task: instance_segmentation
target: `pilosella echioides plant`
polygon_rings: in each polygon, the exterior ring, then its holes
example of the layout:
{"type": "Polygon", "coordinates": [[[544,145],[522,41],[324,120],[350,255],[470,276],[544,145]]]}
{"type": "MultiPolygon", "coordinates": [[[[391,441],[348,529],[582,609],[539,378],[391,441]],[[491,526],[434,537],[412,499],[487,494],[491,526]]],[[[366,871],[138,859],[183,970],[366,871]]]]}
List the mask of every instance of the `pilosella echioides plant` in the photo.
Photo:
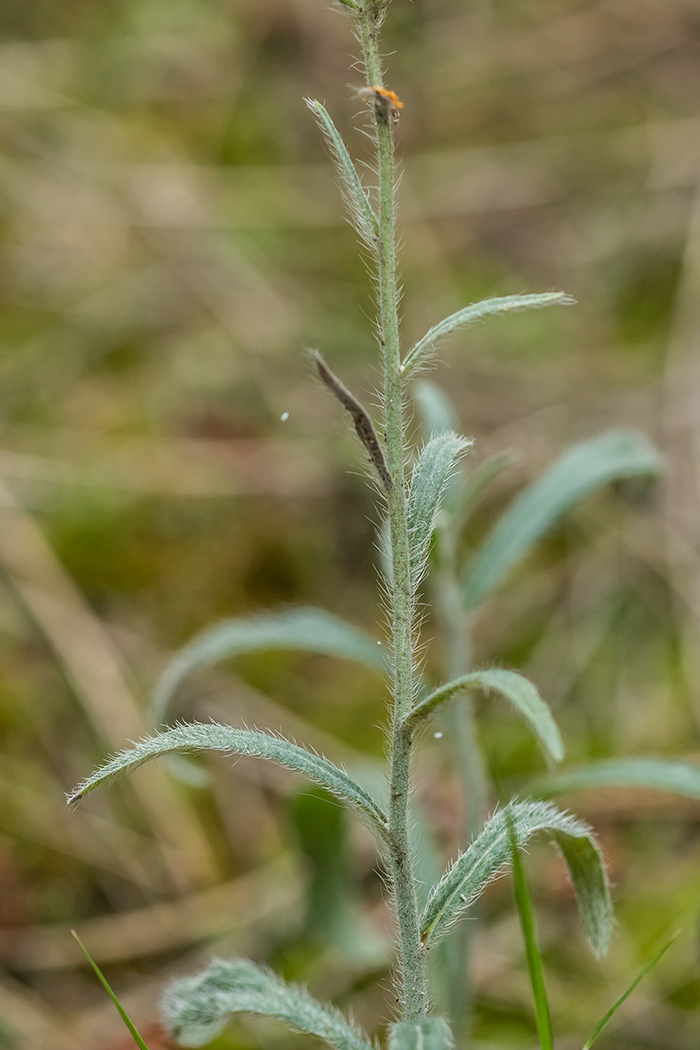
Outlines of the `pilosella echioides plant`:
{"type": "MultiPolygon", "coordinates": [[[[349,414],[364,447],[385,514],[383,540],[391,651],[387,662],[373,639],[322,609],[299,608],[257,618],[219,622],[185,647],[162,675],[152,703],[156,723],[166,725],[169,702],[183,677],[196,668],[249,651],[274,648],[303,650],[358,661],[388,675],[391,695],[388,788],[384,798],[370,792],[348,773],[311,750],[269,732],[212,723],[175,724],[113,757],[72,793],[72,803],[110,779],[161,755],[212,750],[270,760],[301,774],[350,807],[372,831],[388,880],[398,936],[394,974],[397,1010],[387,1036],[391,1050],[443,1050],[454,1045],[453,1026],[467,1039],[463,1016],[467,945],[460,922],[496,875],[512,865],[531,974],[541,1045],[552,1046],[551,1028],[526,881],[519,852],[533,836],[544,836],[560,849],[568,866],[588,939],[596,955],[607,951],[611,934],[611,899],[601,854],[588,826],[542,799],[572,785],[639,782],[700,797],[699,771],[677,763],[644,760],[599,764],[542,782],[530,798],[512,800],[487,816],[487,784],[475,734],[469,696],[476,690],[500,695],[525,719],[551,763],[561,762],[565,748],[551,712],[533,684],[512,670],[471,668],[469,634],[472,615],[513,566],[565,510],[599,486],[621,477],[656,473],[659,459],[642,436],[629,432],[611,432],[570,449],[513,502],[465,569],[459,560],[458,536],[471,502],[507,462],[500,456],[464,480],[457,468],[471,443],[457,433],[445,396],[427,383],[411,385],[442,339],[489,316],[572,302],[561,292],[493,298],[461,309],[436,325],[405,354],[400,347],[396,266],[394,133],[404,105],[385,84],[378,38],[389,0],[341,0],[360,43],[367,85],[360,90],[370,110],[376,151],[377,188],[369,194],[329,113],[318,101],[306,100],[329,145],[354,226],[370,256],[376,280],[379,347],[383,375],[382,418],[377,423],[316,352],[313,357],[320,377],[349,414]],[[468,844],[419,905],[414,849],[409,831],[410,760],[419,727],[446,707],[444,724],[465,786],[468,844]],[[446,683],[430,689],[418,672],[418,593],[430,559],[434,571],[431,585],[447,640],[446,683]],[[442,972],[450,1018],[434,1013],[429,987],[430,952],[447,937],[452,943],[442,972]],[[407,447],[405,417],[408,394],[415,396],[424,424],[424,444],[418,451],[407,447]]],[[[202,974],[172,983],[163,1006],[174,1035],[185,1045],[202,1045],[240,1012],[274,1016],[297,1030],[317,1035],[337,1050],[371,1050],[371,1040],[341,1013],[251,962],[215,960],[202,974]]]]}

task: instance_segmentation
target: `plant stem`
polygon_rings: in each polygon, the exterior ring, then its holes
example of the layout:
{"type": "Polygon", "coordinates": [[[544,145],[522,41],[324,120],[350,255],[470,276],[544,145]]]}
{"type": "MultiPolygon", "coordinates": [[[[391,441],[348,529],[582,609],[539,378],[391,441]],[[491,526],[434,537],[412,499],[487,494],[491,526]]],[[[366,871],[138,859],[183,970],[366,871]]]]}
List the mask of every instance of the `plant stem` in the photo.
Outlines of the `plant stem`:
{"type": "MultiPolygon", "coordinates": [[[[393,705],[390,796],[390,863],[399,929],[399,971],[405,1020],[415,1020],[427,1014],[428,1002],[426,965],[421,939],[414,869],[408,831],[408,811],[411,734],[401,727],[402,720],[411,708],[415,693],[414,668],[415,637],[414,608],[415,595],[411,573],[407,521],[402,375],[400,369],[400,355],[395,230],[393,114],[375,105],[379,186],[378,278],[379,324],[384,370],[384,416],[387,464],[394,485],[387,496],[392,548],[393,580],[391,591],[391,618],[393,649],[393,705]]],[[[367,0],[357,17],[368,86],[383,86],[378,38],[384,7],[375,0],[367,0]]]]}

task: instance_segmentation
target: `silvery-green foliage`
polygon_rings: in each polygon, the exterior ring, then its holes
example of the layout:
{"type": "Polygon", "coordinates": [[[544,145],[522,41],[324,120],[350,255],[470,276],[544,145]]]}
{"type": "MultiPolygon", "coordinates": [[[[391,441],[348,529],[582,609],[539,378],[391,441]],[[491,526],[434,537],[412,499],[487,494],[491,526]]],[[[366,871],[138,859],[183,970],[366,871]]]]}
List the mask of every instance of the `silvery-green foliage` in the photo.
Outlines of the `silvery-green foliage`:
{"type": "Polygon", "coordinates": [[[463,603],[467,610],[477,609],[508,572],[566,511],[586,496],[609,482],[635,476],[654,476],[660,472],[662,464],[658,453],[642,434],[631,430],[615,430],[572,446],[518,496],[498,522],[471,563],[463,581],[463,603]]]}
{"type": "Polygon", "coordinates": [[[579,767],[564,770],[556,774],[539,779],[529,786],[531,793],[541,796],[551,796],[587,788],[612,787],[636,787],[644,789],[656,789],[700,801],[700,767],[685,762],[647,757],[637,757],[606,760],[579,767]]]}
{"type": "Polygon", "coordinates": [[[271,760],[304,776],[327,789],[333,796],[352,806],[369,827],[385,840],[387,835],[388,819],[380,805],[347,773],[324,758],[281,737],[255,730],[239,729],[213,722],[207,724],[199,723],[181,724],[165,731],[145,738],[131,748],[121,751],[82,782],[68,798],[69,803],[77,801],[106,781],[126,772],[131,772],[151,759],[176,752],[189,753],[211,750],[271,760]]]}
{"type": "Polygon", "coordinates": [[[572,305],[576,301],[562,292],[496,297],[484,300],[457,311],[430,329],[423,338],[411,348],[403,362],[403,372],[406,376],[417,367],[426,363],[432,358],[440,342],[453,331],[470,326],[489,316],[542,308],[552,305],[572,305]]]}
{"type": "Polygon", "coordinates": [[[472,445],[470,441],[453,432],[444,431],[431,438],[423,448],[413,471],[408,499],[407,514],[411,564],[411,581],[414,588],[418,586],[424,571],[432,535],[443,496],[452,477],[458,460],[472,445]]]}
{"type": "Polygon", "coordinates": [[[427,442],[431,437],[446,431],[459,432],[459,422],[455,411],[450,401],[439,385],[421,379],[413,384],[412,393],[420,416],[421,430],[427,442]]]}
{"type": "Polygon", "coordinates": [[[315,99],[305,99],[306,103],[314,115],[324,135],[334,161],[340,180],[344,198],[356,230],[361,237],[372,249],[376,250],[379,229],[377,219],[359,175],[342,138],[325,107],[315,99]]]}
{"type": "Polygon", "coordinates": [[[454,1050],[455,1043],[453,1034],[447,1021],[442,1017],[426,1017],[414,1022],[408,1021],[401,1022],[391,1025],[389,1032],[389,1050],[454,1050]]]}
{"type": "Polygon", "coordinates": [[[195,977],[184,978],[171,983],[164,996],[162,1008],[165,1019],[180,1043],[185,1046],[204,1045],[199,1039],[211,1040],[238,1013],[261,1015],[274,1018],[301,1032],[317,1036],[336,1050],[373,1050],[371,1041],[362,1031],[332,1006],[319,1003],[304,990],[283,981],[270,971],[242,958],[229,961],[213,960],[207,969],[195,977]]]}
{"type": "Polygon", "coordinates": [[[375,640],[344,620],[322,609],[311,607],[298,607],[275,613],[224,620],[214,624],[196,636],[178,652],[162,674],[154,690],[151,707],[154,723],[165,722],[169,704],[176,690],[185,677],[194,670],[246,653],[273,649],[299,651],[336,657],[360,663],[380,673],[386,671],[384,657],[375,640]]]}
{"type": "Polygon", "coordinates": [[[455,679],[440,687],[418,703],[406,718],[407,726],[414,728],[444,704],[456,696],[472,690],[495,691],[510,701],[514,708],[526,719],[545,752],[555,761],[561,761],[564,756],[564,746],[560,732],[548,706],[534,685],[525,677],[515,672],[503,669],[488,669],[472,672],[455,679]]]}
{"type": "Polygon", "coordinates": [[[464,853],[460,855],[431,892],[421,920],[422,939],[427,948],[437,944],[445,937],[452,925],[482,893],[488,884],[510,865],[513,845],[522,848],[534,835],[543,834],[559,847],[568,865],[588,939],[594,952],[599,955],[608,950],[612,927],[612,910],[607,876],[600,851],[588,826],[546,802],[525,801],[510,803],[492,815],[481,832],[464,853]]]}

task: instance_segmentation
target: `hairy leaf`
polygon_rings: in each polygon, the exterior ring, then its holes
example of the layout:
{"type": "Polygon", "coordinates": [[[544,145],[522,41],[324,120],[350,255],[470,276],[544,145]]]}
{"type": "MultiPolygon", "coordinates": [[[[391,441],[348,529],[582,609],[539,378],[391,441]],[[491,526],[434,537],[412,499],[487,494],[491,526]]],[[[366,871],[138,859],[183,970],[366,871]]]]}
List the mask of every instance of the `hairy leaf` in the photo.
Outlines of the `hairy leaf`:
{"type": "Polygon", "coordinates": [[[577,768],[565,770],[555,775],[539,779],[527,789],[541,796],[552,796],[579,789],[613,786],[652,788],[694,799],[700,799],[700,767],[685,762],[642,757],[605,760],[577,768]]]}
{"type": "Polygon", "coordinates": [[[305,99],[306,103],[314,115],[324,135],[340,178],[343,194],[355,228],[364,241],[372,248],[376,248],[378,233],[378,221],[357,171],[343,140],[327,110],[321,103],[313,99],[305,99]]]}
{"type": "Polygon", "coordinates": [[[299,773],[328,790],[332,795],[354,807],[371,828],[386,837],[388,823],[386,815],[374,799],[344,771],[323,758],[283,738],[255,730],[239,729],[213,722],[208,724],[198,723],[178,725],[161,733],[147,737],[132,747],[119,753],[82,782],[68,798],[69,803],[75,802],[106,781],[124,772],[131,772],[152,758],[177,752],[189,753],[210,750],[268,759],[299,773]]]}
{"type": "Polygon", "coordinates": [[[596,489],[614,480],[632,476],[658,474],[661,468],[660,456],[644,436],[636,432],[616,430],[575,445],[548,467],[542,475],[519,495],[500,519],[469,567],[463,587],[463,603],[468,610],[476,609],[509,571],[567,510],[596,489]]]}
{"type": "Polygon", "coordinates": [[[391,1024],[389,1032],[389,1050],[454,1050],[455,1043],[453,1034],[446,1019],[441,1017],[426,1017],[414,1022],[406,1021],[391,1024]]]}
{"type": "Polygon", "coordinates": [[[216,623],[199,634],[180,650],[161,675],[153,694],[151,709],[154,722],[159,723],[164,721],[171,698],[179,685],[191,671],[249,652],[277,649],[301,651],[338,657],[361,663],[381,673],[385,670],[384,657],[376,642],[354,626],[324,610],[312,607],[302,607],[255,617],[228,619],[216,623]]]}
{"type": "Polygon", "coordinates": [[[453,432],[446,431],[432,437],[423,448],[414,470],[409,493],[407,513],[411,562],[412,584],[416,588],[423,573],[431,539],[442,498],[455,468],[456,461],[471,446],[471,442],[453,432]]]}
{"type": "Polygon", "coordinates": [[[515,295],[487,299],[471,305],[451,315],[430,329],[424,337],[416,343],[406,356],[403,363],[403,372],[406,376],[416,367],[427,362],[435,352],[437,345],[448,335],[454,331],[474,324],[489,316],[500,315],[511,312],[518,312],[546,307],[552,305],[573,305],[576,301],[561,291],[541,294],[515,295]]]}
{"type": "Polygon", "coordinates": [[[422,938],[427,947],[439,943],[459,916],[479,897],[487,885],[507,867],[511,860],[512,841],[521,849],[535,834],[544,834],[556,843],[565,857],[577,895],[579,906],[590,944],[596,955],[607,952],[611,931],[611,904],[606,873],[600,852],[588,826],[547,803],[527,801],[510,803],[491,817],[480,834],[447,871],[441,880],[432,890],[421,921],[422,938]]]}
{"type": "Polygon", "coordinates": [[[507,699],[528,722],[543,748],[556,761],[561,761],[564,755],[564,744],[549,707],[529,680],[516,672],[500,669],[491,669],[468,673],[445,684],[417,704],[406,718],[407,726],[415,727],[442,705],[458,694],[475,689],[498,692],[507,699]]]}
{"type": "Polygon", "coordinates": [[[167,990],[162,1005],[166,1021],[178,1038],[187,1037],[188,1031],[205,1030],[210,1037],[236,1014],[245,1013],[273,1017],[304,1033],[316,1035],[337,1050],[373,1050],[370,1039],[332,1006],[319,1003],[299,987],[286,983],[271,972],[243,959],[227,961],[213,960],[207,969],[197,976],[174,981],[167,990]]]}

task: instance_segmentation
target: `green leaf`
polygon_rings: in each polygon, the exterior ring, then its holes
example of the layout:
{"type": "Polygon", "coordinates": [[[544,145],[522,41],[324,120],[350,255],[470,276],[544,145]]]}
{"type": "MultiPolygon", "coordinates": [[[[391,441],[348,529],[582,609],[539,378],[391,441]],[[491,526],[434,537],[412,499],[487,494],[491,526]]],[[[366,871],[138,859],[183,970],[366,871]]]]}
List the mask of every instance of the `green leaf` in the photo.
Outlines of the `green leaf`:
{"type": "Polygon", "coordinates": [[[453,474],[457,460],[471,447],[471,442],[453,432],[446,431],[432,437],[423,448],[413,472],[409,494],[407,511],[411,567],[411,580],[413,588],[417,587],[424,572],[431,539],[442,498],[453,474]]]}
{"type": "Polygon", "coordinates": [[[667,944],[646,964],[632,983],[607,1012],[595,1028],[582,1050],[590,1050],[614,1015],[649,972],[653,969],[677,938],[680,931],[677,931],[667,944]]]}
{"type": "Polygon", "coordinates": [[[383,654],[375,641],[352,625],[326,611],[311,607],[302,607],[255,617],[230,619],[218,622],[199,634],[180,651],[165,669],[154,690],[151,706],[153,720],[157,723],[164,721],[169,703],[179,685],[190,672],[245,653],[274,649],[291,650],[333,656],[358,662],[382,674],[386,669],[383,654]]]}
{"type": "Polygon", "coordinates": [[[489,669],[466,674],[443,685],[417,704],[406,718],[406,725],[413,728],[456,695],[475,689],[498,692],[507,699],[528,722],[543,748],[556,761],[561,761],[564,756],[564,744],[549,707],[529,680],[516,672],[502,669],[489,669]]]}
{"type": "Polygon", "coordinates": [[[464,522],[466,516],[465,512],[474,504],[484,490],[499,474],[513,466],[519,460],[519,453],[514,450],[505,450],[490,457],[477,467],[468,477],[454,509],[455,516],[459,516],[460,522],[464,522]]]}
{"type": "Polygon", "coordinates": [[[167,990],[162,1005],[166,1021],[181,1041],[191,1031],[207,1030],[210,1037],[226,1025],[235,1014],[245,1013],[275,1018],[304,1033],[316,1035],[337,1050],[373,1050],[370,1039],[332,1006],[319,1003],[299,987],[286,983],[271,972],[248,961],[238,960],[213,960],[207,969],[197,976],[174,981],[167,990]]]}
{"type": "Polygon", "coordinates": [[[608,948],[611,932],[611,904],[606,873],[600,852],[588,826],[547,803],[527,801],[510,803],[491,817],[480,834],[465,852],[461,854],[432,890],[421,920],[422,940],[427,947],[439,943],[462,913],[479,897],[489,883],[507,867],[511,860],[510,831],[519,849],[533,836],[542,833],[555,842],[565,857],[576,892],[579,906],[591,947],[596,954],[604,954],[608,948]]]}
{"type": "Polygon", "coordinates": [[[441,1017],[426,1017],[414,1022],[408,1021],[399,1022],[391,1025],[389,1031],[389,1050],[454,1050],[455,1043],[453,1034],[446,1019],[441,1017]]]}
{"type": "Polygon", "coordinates": [[[700,767],[679,761],[642,757],[606,760],[577,768],[570,769],[537,780],[527,790],[541,796],[554,796],[565,792],[588,788],[619,786],[657,789],[700,801],[700,767]]]}
{"type": "Polygon", "coordinates": [[[634,431],[615,430],[578,444],[570,448],[517,497],[499,521],[469,567],[463,587],[463,603],[468,610],[475,610],[493,589],[498,586],[512,567],[573,505],[598,488],[614,480],[630,476],[659,474],[661,467],[660,456],[644,436],[634,431]]]}
{"type": "Polygon", "coordinates": [[[426,381],[417,381],[414,386],[412,393],[418,409],[421,421],[421,429],[426,441],[438,434],[448,431],[459,432],[459,423],[454,408],[439,385],[426,381]]]}
{"type": "Polygon", "coordinates": [[[536,1022],[542,1050],[554,1050],[554,1046],[549,1005],[546,989],[543,964],[538,942],[535,915],[528,881],[514,829],[510,827],[509,834],[513,874],[514,892],[525,943],[528,967],[535,1004],[536,1022]]]}
{"type": "MultiPolygon", "coordinates": [[[[313,99],[304,100],[314,115],[326,139],[340,179],[344,197],[356,230],[365,242],[371,247],[376,249],[379,230],[379,224],[359,175],[342,138],[328,112],[321,103],[313,99]]],[[[347,6],[356,7],[352,2],[347,6]]]]}
{"type": "Polygon", "coordinates": [[[132,1036],[136,1045],[142,1050],[148,1050],[148,1048],[112,989],[96,963],[75,931],[73,929],[72,935],[82,950],[120,1015],[126,1027],[132,1036]]]}
{"type": "Polygon", "coordinates": [[[418,366],[426,363],[434,354],[438,344],[453,331],[470,326],[490,316],[541,308],[553,305],[573,305],[576,301],[561,291],[541,294],[515,295],[487,299],[471,305],[451,315],[430,329],[426,335],[414,345],[405,357],[402,368],[405,377],[418,366]]]}
{"type": "Polygon", "coordinates": [[[333,796],[354,807],[369,826],[384,838],[388,833],[388,819],[378,803],[354,780],[344,771],[323,758],[283,738],[259,731],[235,728],[213,722],[208,724],[196,723],[178,725],[161,733],[147,737],[129,749],[123,750],[83,781],[68,798],[69,804],[78,801],[99,785],[123,772],[130,772],[151,759],[176,752],[188,753],[212,750],[268,759],[301,774],[310,780],[326,788],[333,796]]]}

